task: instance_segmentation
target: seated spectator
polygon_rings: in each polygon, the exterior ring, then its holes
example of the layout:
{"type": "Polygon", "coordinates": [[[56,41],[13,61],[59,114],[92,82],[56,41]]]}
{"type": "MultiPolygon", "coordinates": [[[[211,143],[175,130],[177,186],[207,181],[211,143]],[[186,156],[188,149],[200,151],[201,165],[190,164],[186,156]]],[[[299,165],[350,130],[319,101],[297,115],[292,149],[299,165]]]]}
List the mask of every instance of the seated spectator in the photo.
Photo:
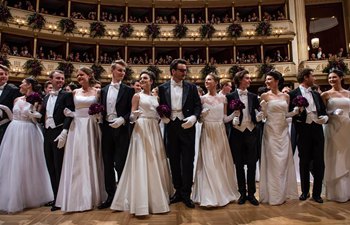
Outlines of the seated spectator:
{"type": "Polygon", "coordinates": [[[258,18],[255,12],[253,12],[251,18],[251,22],[257,22],[258,20],[258,18]]]}
{"type": "Polygon", "coordinates": [[[341,57],[345,56],[345,54],[343,48],[340,48],[337,54],[337,56],[341,58],[341,57]]]}
{"type": "Polygon", "coordinates": [[[262,20],[265,21],[271,21],[271,15],[267,12],[266,11],[263,13],[263,17],[262,20]]]}
{"type": "Polygon", "coordinates": [[[170,19],[170,23],[173,24],[177,24],[178,22],[175,16],[173,14],[170,19]]]}
{"type": "Polygon", "coordinates": [[[280,50],[277,50],[275,54],[274,60],[277,62],[281,62],[285,60],[284,59],[281,55],[280,50]]]}
{"type": "Polygon", "coordinates": [[[316,55],[315,53],[312,53],[310,59],[310,61],[316,61],[317,60],[316,55]]]}
{"type": "Polygon", "coordinates": [[[277,20],[285,20],[286,19],[283,13],[283,11],[282,13],[279,9],[277,12],[277,20]]]}

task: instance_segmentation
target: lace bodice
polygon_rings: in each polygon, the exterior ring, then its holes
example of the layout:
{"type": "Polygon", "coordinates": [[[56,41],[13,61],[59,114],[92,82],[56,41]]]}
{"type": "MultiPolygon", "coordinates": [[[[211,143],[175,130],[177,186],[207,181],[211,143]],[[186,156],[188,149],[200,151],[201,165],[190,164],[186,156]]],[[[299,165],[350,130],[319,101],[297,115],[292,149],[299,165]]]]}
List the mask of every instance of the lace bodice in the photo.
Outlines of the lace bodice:
{"type": "Polygon", "coordinates": [[[13,109],[13,118],[14,120],[31,121],[31,119],[27,116],[29,115],[29,111],[32,109],[32,105],[29,103],[23,98],[19,98],[15,103],[13,109]]]}
{"type": "Polygon", "coordinates": [[[327,103],[327,111],[333,112],[335,109],[342,109],[344,111],[343,116],[348,116],[350,111],[350,98],[344,97],[340,97],[342,98],[330,98],[327,103]]]}
{"type": "Polygon", "coordinates": [[[222,122],[224,117],[224,105],[227,101],[225,96],[220,94],[213,96],[207,94],[203,96],[202,95],[201,100],[203,108],[207,108],[210,110],[208,114],[204,119],[204,121],[213,122],[218,122],[218,121],[222,122]]]}
{"type": "Polygon", "coordinates": [[[159,117],[157,112],[156,109],[159,104],[156,96],[147,95],[141,92],[139,95],[140,95],[139,106],[139,110],[143,111],[142,112],[142,115],[141,113],[140,118],[157,118],[159,117]]]}
{"type": "Polygon", "coordinates": [[[75,111],[76,116],[83,117],[89,116],[88,111],[91,104],[96,103],[97,103],[97,97],[95,96],[88,96],[78,95],[74,95],[74,99],[75,111]]]}

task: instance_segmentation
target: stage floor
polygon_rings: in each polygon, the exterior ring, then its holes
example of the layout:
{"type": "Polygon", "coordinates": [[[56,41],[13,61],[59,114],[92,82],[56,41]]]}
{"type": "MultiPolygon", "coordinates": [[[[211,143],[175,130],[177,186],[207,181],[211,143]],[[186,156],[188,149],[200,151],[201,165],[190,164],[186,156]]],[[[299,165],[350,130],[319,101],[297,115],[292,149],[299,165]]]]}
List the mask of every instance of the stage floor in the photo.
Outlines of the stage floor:
{"type": "Polygon", "coordinates": [[[0,225],[27,225],[31,224],[42,225],[73,225],[77,224],[82,225],[93,225],[97,224],[108,225],[129,225],[133,224],[154,225],[173,225],[178,224],[195,225],[254,224],[275,225],[298,224],[350,224],[350,201],[343,203],[338,203],[326,201],[322,205],[310,200],[305,201],[291,200],[280,206],[271,206],[263,204],[259,206],[253,206],[248,202],[243,205],[239,205],[235,202],[221,208],[209,208],[211,209],[202,208],[196,205],[196,209],[188,209],[182,203],[178,203],[171,205],[171,212],[164,214],[153,215],[142,217],[136,217],[126,212],[113,212],[109,209],[101,210],[93,210],[85,212],[75,213],[62,213],[61,211],[51,212],[49,207],[44,207],[26,210],[23,212],[10,215],[0,214],[0,225]]]}

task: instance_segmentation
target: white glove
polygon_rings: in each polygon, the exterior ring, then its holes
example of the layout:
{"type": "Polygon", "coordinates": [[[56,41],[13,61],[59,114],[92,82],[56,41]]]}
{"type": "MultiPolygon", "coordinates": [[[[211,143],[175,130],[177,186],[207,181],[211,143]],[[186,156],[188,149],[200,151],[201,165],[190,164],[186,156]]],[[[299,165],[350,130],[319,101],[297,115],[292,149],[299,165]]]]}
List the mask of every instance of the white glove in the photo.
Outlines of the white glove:
{"type": "Polygon", "coordinates": [[[99,114],[94,114],[93,117],[97,123],[102,123],[102,119],[103,121],[101,113],[97,113],[99,114]]]}
{"type": "Polygon", "coordinates": [[[58,141],[57,146],[59,149],[63,148],[66,142],[67,138],[68,131],[67,129],[63,129],[62,131],[57,137],[54,141],[54,142],[58,141]]]}
{"type": "Polygon", "coordinates": [[[335,109],[332,113],[332,115],[340,116],[343,115],[344,111],[341,109],[335,109]]]}
{"type": "Polygon", "coordinates": [[[65,108],[63,112],[66,117],[70,117],[74,118],[74,112],[67,108],[65,108]]]}
{"type": "Polygon", "coordinates": [[[132,112],[131,113],[129,119],[130,119],[130,123],[134,123],[142,113],[142,111],[140,110],[136,110],[132,112]]]}
{"type": "Polygon", "coordinates": [[[209,114],[210,110],[209,108],[203,108],[200,116],[203,118],[204,118],[209,114]]]}
{"type": "Polygon", "coordinates": [[[162,117],[161,120],[164,124],[168,124],[170,121],[170,119],[166,117],[162,117]]]}
{"type": "Polygon", "coordinates": [[[119,117],[114,119],[113,120],[111,124],[108,125],[113,128],[118,128],[125,123],[125,121],[123,117],[119,117]]]}
{"type": "Polygon", "coordinates": [[[300,113],[300,108],[296,106],[295,106],[291,112],[286,113],[286,117],[292,117],[300,113]]]}
{"type": "MultiPolygon", "coordinates": [[[[13,119],[13,115],[12,112],[7,106],[3,105],[0,104],[0,110],[1,114],[0,118],[2,118],[4,116],[4,112],[6,113],[9,121],[13,119]]],[[[6,121],[5,123],[7,123],[6,121]]]]}
{"type": "Polygon", "coordinates": [[[234,117],[232,121],[233,126],[235,126],[239,124],[239,117],[234,117]]]}
{"type": "Polygon", "coordinates": [[[234,116],[235,118],[235,113],[234,112],[228,116],[226,115],[224,115],[223,122],[226,123],[231,122],[229,121],[233,120],[234,116]]]}
{"type": "Polygon", "coordinates": [[[235,117],[239,117],[240,115],[240,110],[235,110],[233,113],[235,117]]]}
{"type": "Polygon", "coordinates": [[[269,104],[264,100],[263,99],[260,103],[261,109],[261,111],[266,113],[267,108],[267,104],[269,104]]]}
{"type": "Polygon", "coordinates": [[[259,111],[255,109],[256,117],[256,121],[258,122],[262,121],[265,117],[265,115],[263,111],[260,111],[259,113],[259,111]]]}
{"type": "Polygon", "coordinates": [[[40,119],[42,116],[39,112],[35,111],[29,111],[28,113],[28,117],[31,119],[40,119]]]}
{"type": "Polygon", "coordinates": [[[325,116],[319,116],[317,120],[314,122],[321,125],[327,123],[328,119],[328,116],[324,115],[325,116]]]}
{"type": "Polygon", "coordinates": [[[3,116],[3,112],[0,108],[0,120],[3,116]]]}
{"type": "Polygon", "coordinates": [[[196,122],[197,121],[196,116],[193,115],[188,117],[182,120],[186,122],[181,125],[183,129],[187,129],[192,127],[196,122]]]}

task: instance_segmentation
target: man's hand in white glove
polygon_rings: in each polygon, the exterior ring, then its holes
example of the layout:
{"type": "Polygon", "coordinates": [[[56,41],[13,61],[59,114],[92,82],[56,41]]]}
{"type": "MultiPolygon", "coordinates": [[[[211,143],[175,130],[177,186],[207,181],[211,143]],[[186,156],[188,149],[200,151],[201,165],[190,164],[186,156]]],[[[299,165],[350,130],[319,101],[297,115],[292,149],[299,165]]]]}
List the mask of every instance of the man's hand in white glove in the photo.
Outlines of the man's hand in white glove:
{"type": "Polygon", "coordinates": [[[166,117],[162,117],[161,120],[164,124],[168,124],[170,121],[170,119],[166,117]]]}
{"type": "Polygon", "coordinates": [[[134,123],[142,113],[142,111],[140,110],[136,110],[132,112],[131,111],[130,118],[130,123],[134,123]]]}
{"type": "Polygon", "coordinates": [[[233,118],[232,123],[234,126],[238,125],[239,123],[239,116],[238,118],[237,116],[233,118]]]}
{"type": "Polygon", "coordinates": [[[344,111],[341,109],[335,109],[332,113],[332,115],[340,116],[343,115],[344,111]]]}
{"type": "Polygon", "coordinates": [[[187,129],[192,127],[196,122],[197,121],[196,116],[193,115],[188,117],[182,120],[186,122],[181,125],[183,127],[181,128],[187,129]]]}
{"type": "Polygon", "coordinates": [[[292,117],[299,114],[300,112],[300,108],[296,106],[295,106],[292,111],[287,113],[286,115],[287,119],[288,117],[292,117]]]}
{"type": "Polygon", "coordinates": [[[40,119],[42,116],[39,112],[35,111],[29,111],[28,113],[28,117],[31,119],[40,119]]]}
{"type": "Polygon", "coordinates": [[[204,118],[209,114],[210,110],[209,108],[203,108],[200,116],[203,118],[204,118]]]}
{"type": "Polygon", "coordinates": [[[315,121],[316,123],[321,125],[327,123],[328,119],[328,116],[319,116],[317,120],[315,121]]]}
{"type": "Polygon", "coordinates": [[[263,120],[263,118],[265,118],[264,112],[260,111],[259,113],[259,111],[255,109],[256,117],[256,121],[259,122],[263,120]]]}
{"type": "Polygon", "coordinates": [[[239,117],[240,115],[240,110],[235,110],[233,113],[233,114],[235,117],[239,117]]]}
{"type": "Polygon", "coordinates": [[[125,121],[123,117],[119,117],[112,120],[114,121],[110,124],[108,125],[113,128],[118,128],[125,123],[125,121]]]}
{"type": "Polygon", "coordinates": [[[59,149],[63,148],[66,142],[67,138],[68,131],[67,129],[63,129],[62,131],[57,137],[54,141],[54,142],[58,141],[57,146],[59,149]]]}

